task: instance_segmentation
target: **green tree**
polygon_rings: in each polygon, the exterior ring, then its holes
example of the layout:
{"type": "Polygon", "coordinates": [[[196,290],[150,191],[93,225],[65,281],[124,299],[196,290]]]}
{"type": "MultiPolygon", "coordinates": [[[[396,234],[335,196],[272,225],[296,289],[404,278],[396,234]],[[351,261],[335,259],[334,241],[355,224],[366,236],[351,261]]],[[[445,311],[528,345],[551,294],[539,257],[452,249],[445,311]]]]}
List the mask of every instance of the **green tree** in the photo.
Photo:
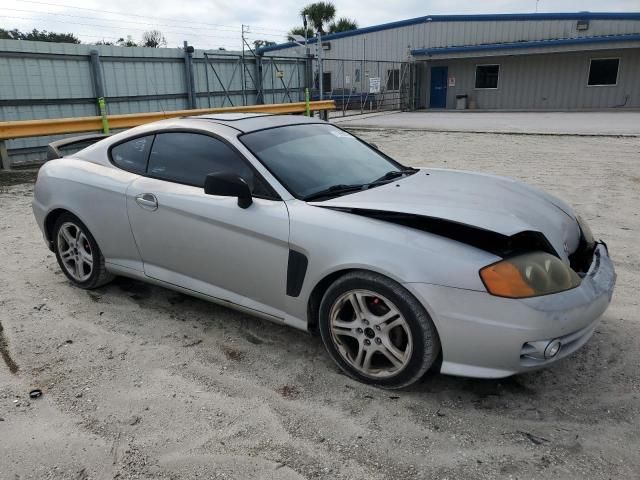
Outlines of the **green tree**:
{"type": "Polygon", "coordinates": [[[126,39],[122,37],[117,40],[115,44],[118,46],[125,47],[135,47],[140,46],[133,40],[132,36],[128,35],[126,39]]]}
{"type": "MultiPolygon", "coordinates": [[[[300,36],[304,38],[305,36],[305,28],[303,27],[298,27],[291,29],[288,35],[288,40],[290,41],[294,40],[294,36],[300,36]]],[[[309,28],[307,28],[306,33],[306,38],[310,38],[314,37],[314,33],[313,29],[309,28]]]]}
{"type": "Polygon", "coordinates": [[[329,26],[329,33],[336,33],[354,30],[358,28],[357,21],[344,17],[340,17],[337,21],[333,22],[329,26]]]}
{"type": "Polygon", "coordinates": [[[81,44],[80,40],[73,34],[69,33],[61,33],[51,32],[44,30],[40,30],[34,29],[29,32],[22,32],[17,29],[9,30],[0,29],[0,39],[26,40],[33,41],[53,42],[62,43],[66,43],[81,44]]]}
{"type": "Polygon", "coordinates": [[[317,2],[308,5],[301,10],[301,15],[306,15],[314,29],[321,34],[325,33],[324,27],[325,23],[331,22],[334,19],[336,11],[335,6],[330,2],[317,2]]]}
{"type": "Polygon", "coordinates": [[[276,42],[265,40],[258,39],[253,41],[254,50],[256,50],[263,47],[274,45],[276,44],[276,42]]]}

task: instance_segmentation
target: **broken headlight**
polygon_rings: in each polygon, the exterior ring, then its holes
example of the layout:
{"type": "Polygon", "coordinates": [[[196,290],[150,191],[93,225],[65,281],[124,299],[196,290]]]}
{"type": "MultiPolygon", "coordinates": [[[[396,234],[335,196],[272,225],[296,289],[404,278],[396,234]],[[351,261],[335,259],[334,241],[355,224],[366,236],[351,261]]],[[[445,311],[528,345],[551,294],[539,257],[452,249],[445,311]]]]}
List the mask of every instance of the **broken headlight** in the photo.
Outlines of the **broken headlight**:
{"type": "Polygon", "coordinates": [[[580,215],[576,217],[577,222],[582,234],[585,244],[592,246],[595,242],[592,232],[588,224],[584,220],[580,215]]]}
{"type": "Polygon", "coordinates": [[[493,295],[510,298],[523,298],[557,293],[577,287],[580,283],[581,279],[572,269],[555,256],[544,252],[532,252],[505,259],[501,261],[480,269],[480,276],[488,292],[493,295]]]}

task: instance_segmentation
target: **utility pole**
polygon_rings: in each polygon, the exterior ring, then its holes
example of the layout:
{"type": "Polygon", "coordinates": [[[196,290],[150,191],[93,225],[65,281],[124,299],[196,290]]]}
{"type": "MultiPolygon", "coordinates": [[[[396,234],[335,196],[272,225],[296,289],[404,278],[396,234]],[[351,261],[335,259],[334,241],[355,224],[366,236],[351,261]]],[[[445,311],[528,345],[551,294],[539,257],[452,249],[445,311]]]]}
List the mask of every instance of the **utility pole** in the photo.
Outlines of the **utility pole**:
{"type": "Polygon", "coordinates": [[[246,76],[245,67],[245,45],[246,41],[245,37],[245,33],[249,33],[249,26],[242,24],[242,29],[241,33],[242,45],[241,70],[242,93],[243,99],[243,105],[247,106],[246,87],[246,81],[245,74],[246,76]]]}
{"type": "Polygon", "coordinates": [[[310,51],[310,48],[308,44],[308,25],[307,18],[306,14],[302,13],[302,17],[304,30],[305,61],[304,65],[305,71],[305,85],[304,96],[306,104],[306,116],[310,116],[309,104],[310,94],[310,89],[309,87],[313,88],[312,82],[313,74],[313,68],[310,51]]]}
{"type": "Polygon", "coordinates": [[[303,13],[302,16],[304,29],[305,49],[307,59],[310,55],[310,50],[308,44],[308,24],[306,14],[303,13]]]}

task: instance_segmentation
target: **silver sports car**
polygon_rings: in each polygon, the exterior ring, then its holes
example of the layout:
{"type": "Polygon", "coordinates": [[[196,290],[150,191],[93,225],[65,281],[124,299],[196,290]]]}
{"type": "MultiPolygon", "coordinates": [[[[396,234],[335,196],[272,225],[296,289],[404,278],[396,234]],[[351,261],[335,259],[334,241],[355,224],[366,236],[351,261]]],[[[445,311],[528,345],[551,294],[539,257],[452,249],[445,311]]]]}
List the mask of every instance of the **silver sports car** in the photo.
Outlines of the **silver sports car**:
{"type": "Polygon", "coordinates": [[[303,117],[244,114],[226,114],[173,119],[141,126],[103,139],[65,158],[59,151],[80,141],[75,138],[50,145],[50,160],[40,169],[32,207],[45,239],[70,282],[82,288],[97,288],[117,275],[141,279],[301,329],[319,332],[331,358],[351,377],[386,388],[399,388],[415,382],[432,366],[444,374],[496,378],[543,367],[571,354],[587,342],[611,299],[616,276],[605,243],[595,241],[587,225],[564,201],[515,181],[491,175],[431,168],[408,168],[366,142],[326,122],[303,117]]]}

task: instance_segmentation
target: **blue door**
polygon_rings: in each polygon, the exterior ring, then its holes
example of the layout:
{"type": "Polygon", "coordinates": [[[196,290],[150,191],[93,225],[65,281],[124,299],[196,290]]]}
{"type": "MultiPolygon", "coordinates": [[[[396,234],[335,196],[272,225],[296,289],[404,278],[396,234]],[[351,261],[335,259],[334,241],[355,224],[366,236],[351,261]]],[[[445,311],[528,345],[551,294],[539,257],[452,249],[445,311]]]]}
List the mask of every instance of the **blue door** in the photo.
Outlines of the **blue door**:
{"type": "Polygon", "coordinates": [[[448,67],[431,67],[430,105],[430,108],[446,108],[447,89],[448,67]]]}

